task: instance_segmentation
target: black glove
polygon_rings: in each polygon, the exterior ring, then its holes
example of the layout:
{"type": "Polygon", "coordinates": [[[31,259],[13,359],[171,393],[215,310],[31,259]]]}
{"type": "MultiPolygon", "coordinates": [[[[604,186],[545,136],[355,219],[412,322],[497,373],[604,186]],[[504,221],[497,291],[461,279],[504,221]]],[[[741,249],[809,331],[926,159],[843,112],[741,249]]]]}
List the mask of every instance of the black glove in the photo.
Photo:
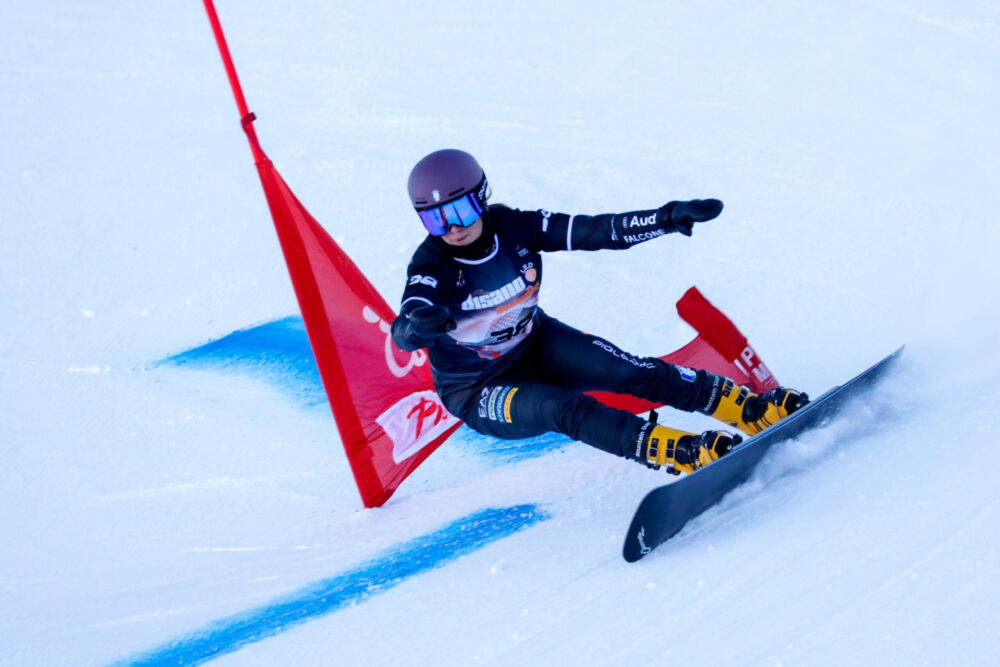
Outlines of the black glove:
{"type": "Polygon", "coordinates": [[[668,232],[676,231],[686,236],[692,236],[694,222],[703,222],[713,219],[719,215],[723,208],[723,202],[717,199],[703,199],[705,200],[672,201],[657,210],[657,223],[668,232]]]}
{"type": "Polygon", "coordinates": [[[455,329],[457,325],[455,320],[451,318],[448,306],[439,304],[418,307],[408,314],[411,330],[414,335],[424,340],[430,340],[455,329]]]}

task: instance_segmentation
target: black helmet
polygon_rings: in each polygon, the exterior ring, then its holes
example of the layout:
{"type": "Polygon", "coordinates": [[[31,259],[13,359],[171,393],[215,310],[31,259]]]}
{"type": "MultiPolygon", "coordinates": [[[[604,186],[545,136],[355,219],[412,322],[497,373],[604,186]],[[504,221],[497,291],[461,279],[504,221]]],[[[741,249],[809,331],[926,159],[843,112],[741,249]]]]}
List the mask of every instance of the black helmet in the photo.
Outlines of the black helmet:
{"type": "Polygon", "coordinates": [[[419,211],[451,202],[471,193],[479,203],[480,207],[485,208],[489,188],[483,169],[471,154],[456,149],[443,149],[431,153],[420,160],[412,169],[408,179],[408,192],[414,208],[419,211]]]}

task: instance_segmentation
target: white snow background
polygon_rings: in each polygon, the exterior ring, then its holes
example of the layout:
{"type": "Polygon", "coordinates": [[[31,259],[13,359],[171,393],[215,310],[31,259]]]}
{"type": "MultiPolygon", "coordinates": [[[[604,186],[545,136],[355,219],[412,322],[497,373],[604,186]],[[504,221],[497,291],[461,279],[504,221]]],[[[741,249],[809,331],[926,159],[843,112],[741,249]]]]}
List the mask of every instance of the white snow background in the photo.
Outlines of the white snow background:
{"type": "MultiPolygon", "coordinates": [[[[975,0],[787,2],[318,2],[218,1],[219,11],[262,143],[293,190],[393,306],[400,300],[406,263],[424,234],[404,192],[408,170],[423,154],[445,146],[468,149],[484,164],[497,200],[522,208],[594,213],[656,207],[671,199],[719,197],[727,208],[688,239],[675,235],[627,251],[549,254],[542,303],[548,312],[638,354],[664,354],[691,338],[673,303],[693,283],[736,321],[780,380],[818,395],[906,343],[899,369],[849,415],[774,452],[753,480],[641,563],[627,565],[619,552],[634,505],[666,476],[573,442],[519,457],[464,429],[429,459],[383,508],[363,511],[328,407],[311,403],[266,364],[177,365],[163,361],[239,331],[298,315],[297,305],[206,16],[200,2],[83,2],[5,3],[0,28],[0,659],[3,665],[93,665],[168,658],[161,648],[340,576],[484,509],[531,505],[548,518],[412,576],[376,580],[367,594],[219,657],[218,665],[999,664],[995,627],[1000,619],[996,331],[1000,318],[997,213],[1000,197],[1000,5],[975,0]]],[[[662,411],[661,421],[708,429],[707,418],[662,411]]]]}

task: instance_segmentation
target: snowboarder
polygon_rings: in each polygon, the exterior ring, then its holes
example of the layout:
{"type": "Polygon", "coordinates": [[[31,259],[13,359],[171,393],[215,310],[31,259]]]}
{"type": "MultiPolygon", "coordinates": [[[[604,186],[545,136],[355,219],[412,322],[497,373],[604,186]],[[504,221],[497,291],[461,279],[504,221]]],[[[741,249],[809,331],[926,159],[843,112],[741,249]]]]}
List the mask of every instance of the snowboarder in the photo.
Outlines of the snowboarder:
{"type": "Polygon", "coordinates": [[[446,408],[476,431],[504,439],[519,439],[554,431],[620,456],[675,473],[691,472],[723,456],[742,436],[717,429],[695,434],[655,424],[625,411],[606,406],[584,392],[607,391],[629,394],[684,411],[705,413],[748,434],[755,434],[807,403],[806,394],[782,387],[759,396],[714,373],[668,364],[657,358],[633,356],[603,338],[582,333],[546,314],[538,305],[542,273],[541,251],[621,249],[673,232],[691,236],[694,224],[717,218],[724,205],[717,199],[672,201],[659,208],[618,214],[580,215],[518,210],[499,204],[486,205],[491,192],[484,171],[471,154],[448,148],[427,155],[414,166],[407,181],[411,201],[429,234],[411,259],[399,314],[392,324],[393,341],[405,351],[427,348],[436,390],[446,408]]]}

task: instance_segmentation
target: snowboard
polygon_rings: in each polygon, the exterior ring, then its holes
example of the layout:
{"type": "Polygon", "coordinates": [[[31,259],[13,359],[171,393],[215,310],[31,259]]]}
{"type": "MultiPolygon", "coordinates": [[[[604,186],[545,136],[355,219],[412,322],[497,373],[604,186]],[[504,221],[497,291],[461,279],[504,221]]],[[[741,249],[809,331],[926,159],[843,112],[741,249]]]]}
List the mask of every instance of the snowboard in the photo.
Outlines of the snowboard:
{"type": "Polygon", "coordinates": [[[726,456],[672,483],[655,488],[647,494],[637,508],[626,536],[623,551],[626,562],[635,562],[678,533],[690,521],[720,501],[723,496],[747,479],[771,447],[798,436],[807,430],[827,423],[847,402],[872,386],[898,359],[904,348],[902,347],[842,385],[833,388],[768,429],[736,446],[726,456]]]}

